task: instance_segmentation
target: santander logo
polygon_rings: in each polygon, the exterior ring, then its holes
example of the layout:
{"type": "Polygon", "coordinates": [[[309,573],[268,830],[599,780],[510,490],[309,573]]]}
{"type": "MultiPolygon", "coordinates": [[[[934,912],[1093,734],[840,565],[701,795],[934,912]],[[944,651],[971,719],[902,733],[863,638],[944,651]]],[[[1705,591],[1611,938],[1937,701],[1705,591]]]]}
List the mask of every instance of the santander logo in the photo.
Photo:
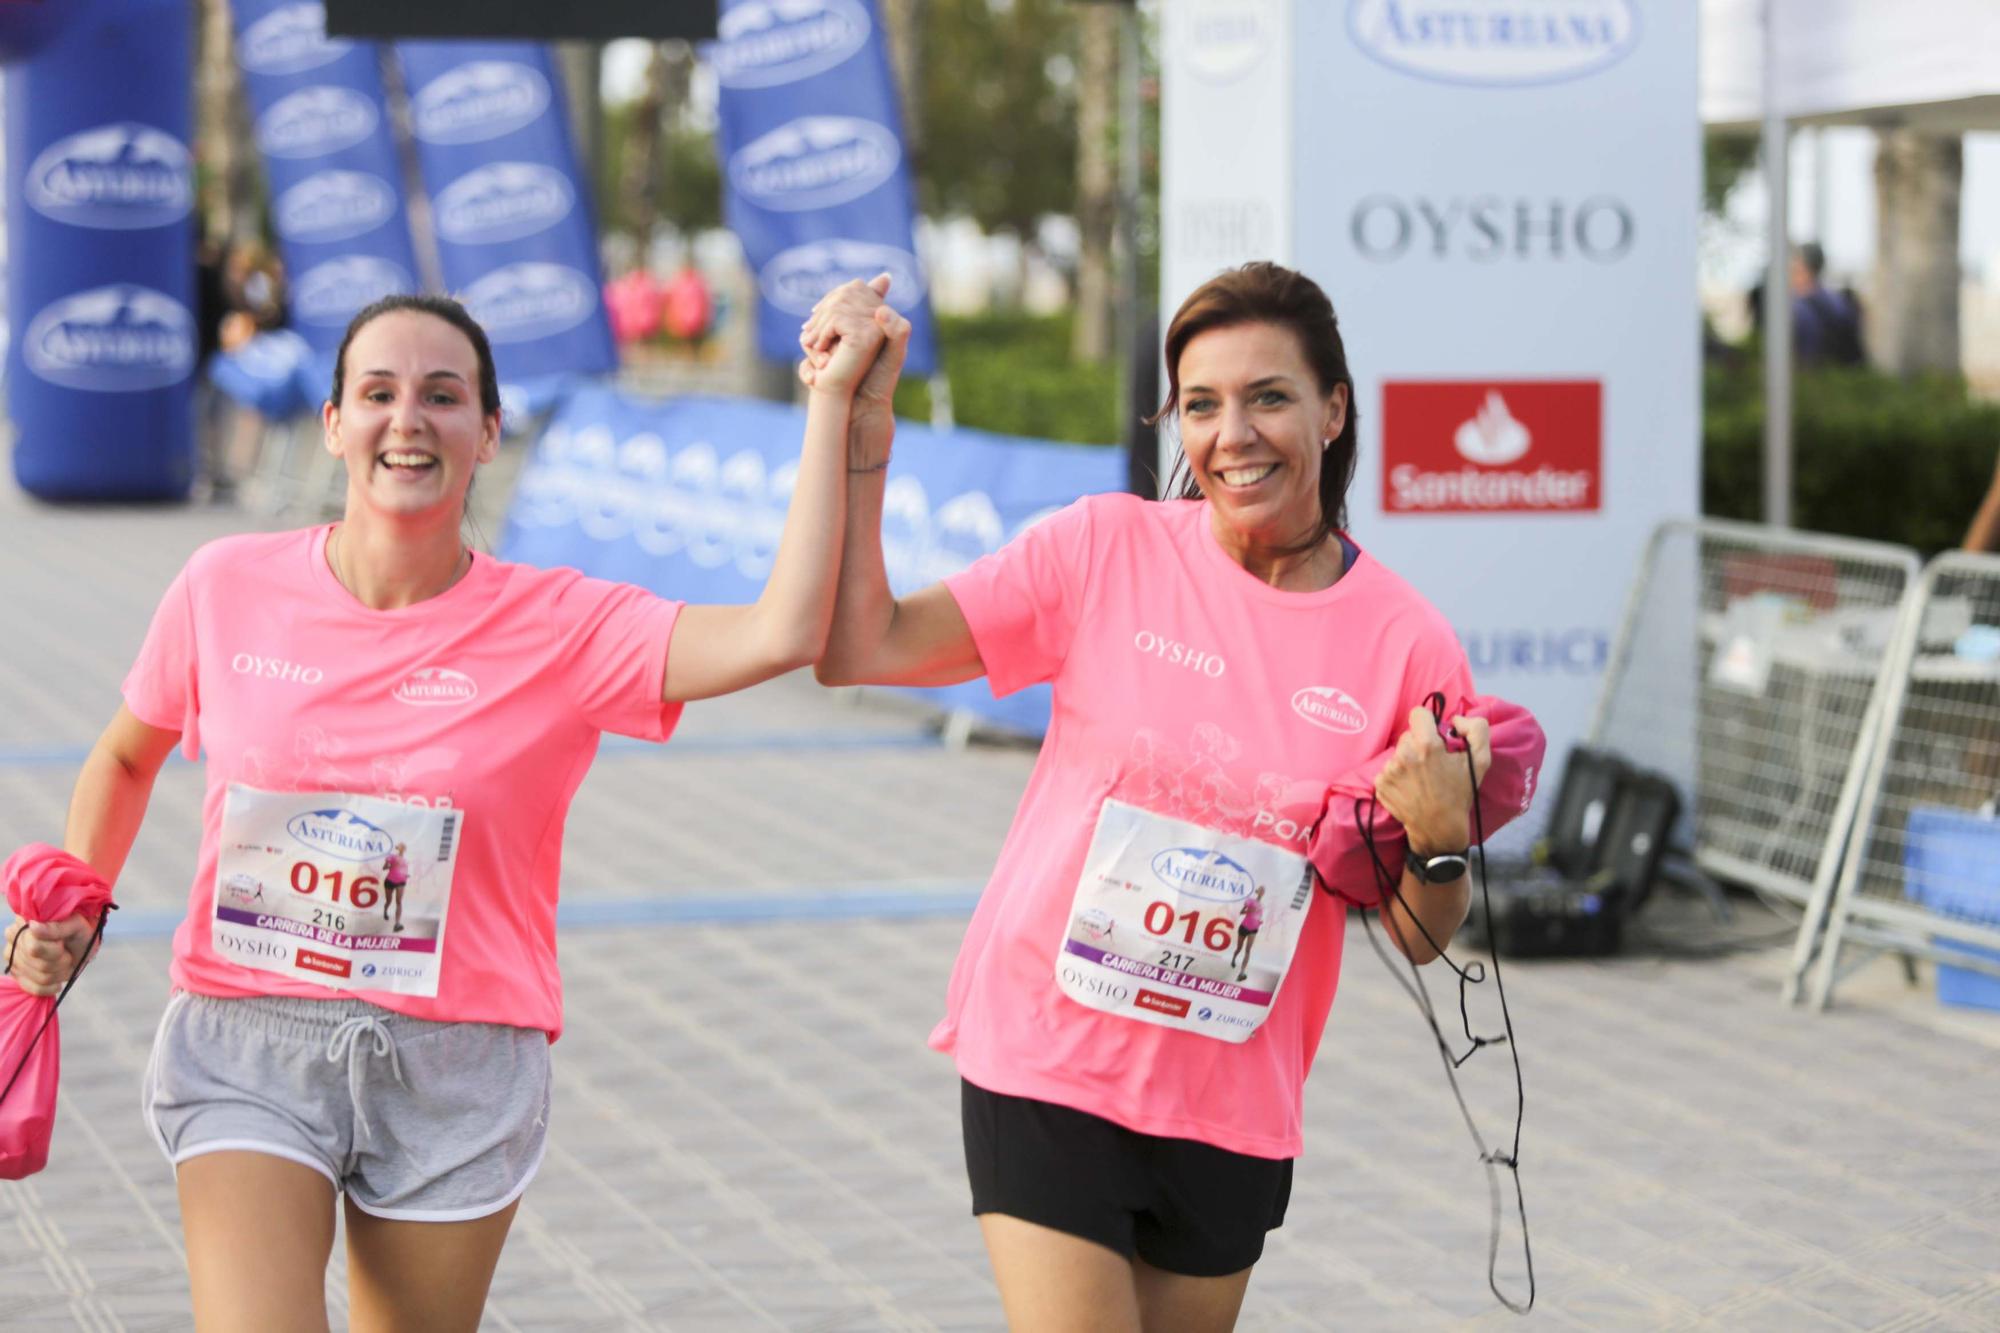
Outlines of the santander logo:
{"type": "Polygon", "coordinates": [[[1454,446],[1462,457],[1471,462],[1492,465],[1511,463],[1528,453],[1532,438],[1528,429],[1512,416],[1501,393],[1496,389],[1490,391],[1474,416],[1462,423],[1454,434],[1454,446]]]}
{"type": "Polygon", "coordinates": [[[1307,686],[1296,691],[1291,700],[1291,707],[1303,719],[1314,726],[1342,735],[1356,735],[1366,729],[1368,720],[1364,709],[1351,695],[1335,686],[1307,686]]]}
{"type": "Polygon", "coordinates": [[[1384,381],[1382,419],[1382,508],[1388,514],[1599,511],[1603,474],[1604,394],[1601,380],[1384,381]]]}
{"type": "Polygon", "coordinates": [[[477,683],[464,673],[441,667],[424,667],[412,672],[394,687],[392,694],[401,703],[422,706],[438,706],[462,704],[478,697],[477,683]]]}

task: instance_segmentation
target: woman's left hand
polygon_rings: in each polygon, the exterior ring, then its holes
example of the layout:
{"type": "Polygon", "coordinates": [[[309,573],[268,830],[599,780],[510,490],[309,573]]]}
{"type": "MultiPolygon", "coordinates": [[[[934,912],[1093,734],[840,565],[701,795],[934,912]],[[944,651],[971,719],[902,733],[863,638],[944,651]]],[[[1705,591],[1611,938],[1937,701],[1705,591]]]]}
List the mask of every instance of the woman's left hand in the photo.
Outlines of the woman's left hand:
{"type": "Polygon", "coordinates": [[[799,368],[800,379],[813,391],[851,396],[882,349],[897,317],[883,304],[891,281],[886,273],[866,282],[853,280],[829,291],[816,305],[801,330],[800,343],[804,357],[799,368]]]}
{"type": "MultiPolygon", "coordinates": [[[[1468,773],[1465,753],[1448,749],[1428,708],[1420,706],[1411,710],[1409,725],[1375,783],[1376,798],[1404,828],[1410,849],[1421,854],[1463,851],[1469,844],[1469,819],[1474,797],[1474,776],[1468,773]]],[[[1483,718],[1457,717],[1448,720],[1453,729],[1466,743],[1472,755],[1472,768],[1480,779],[1492,764],[1488,723],[1483,718]]]]}

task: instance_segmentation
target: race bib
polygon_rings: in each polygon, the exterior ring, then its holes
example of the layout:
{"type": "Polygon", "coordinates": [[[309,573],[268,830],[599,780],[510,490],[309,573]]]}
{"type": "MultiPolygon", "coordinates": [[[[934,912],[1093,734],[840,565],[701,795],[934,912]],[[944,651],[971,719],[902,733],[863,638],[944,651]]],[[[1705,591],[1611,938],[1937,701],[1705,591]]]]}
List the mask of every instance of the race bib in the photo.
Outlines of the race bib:
{"type": "Polygon", "coordinates": [[[372,990],[435,997],[463,812],[336,792],[275,793],[230,783],[223,811],[212,924],[214,946],[222,956],[241,965],[341,990],[372,990]]]}
{"type": "Polygon", "coordinates": [[[1088,1007],[1231,1042],[1244,1042],[1265,1021],[1290,965],[1313,897],[1312,867],[1302,854],[1107,800],[1103,804],[1078,884],[1056,971],[1063,992],[1088,1007]]]}

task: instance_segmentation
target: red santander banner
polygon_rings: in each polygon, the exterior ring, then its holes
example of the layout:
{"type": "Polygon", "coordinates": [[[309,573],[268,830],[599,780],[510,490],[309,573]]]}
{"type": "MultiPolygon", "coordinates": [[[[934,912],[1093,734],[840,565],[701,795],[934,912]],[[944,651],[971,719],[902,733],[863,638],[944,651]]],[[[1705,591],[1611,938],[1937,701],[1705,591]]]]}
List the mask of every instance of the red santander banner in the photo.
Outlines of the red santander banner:
{"type": "Polygon", "coordinates": [[[1389,381],[1384,381],[1382,423],[1382,508],[1388,514],[1597,512],[1600,508],[1603,447],[1602,383],[1596,380],[1389,381]]]}

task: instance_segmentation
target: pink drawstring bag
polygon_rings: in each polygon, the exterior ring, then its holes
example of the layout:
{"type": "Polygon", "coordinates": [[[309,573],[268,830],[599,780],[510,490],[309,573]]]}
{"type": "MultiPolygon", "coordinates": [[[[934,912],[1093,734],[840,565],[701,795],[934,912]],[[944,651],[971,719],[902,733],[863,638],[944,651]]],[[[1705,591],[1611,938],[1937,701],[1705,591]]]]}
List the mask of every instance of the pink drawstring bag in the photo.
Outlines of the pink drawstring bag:
{"type": "MultiPolygon", "coordinates": [[[[22,990],[11,975],[0,976],[0,1179],[21,1179],[44,1168],[53,1134],[60,1060],[56,1010],[83,969],[81,962],[59,996],[35,996],[22,990]]],[[[57,922],[79,913],[96,918],[92,950],[101,937],[111,904],[111,888],[101,875],[76,857],[45,844],[29,844],[12,855],[0,869],[9,905],[17,915],[31,922],[57,922]]]]}
{"type": "MultiPolygon", "coordinates": [[[[1393,746],[1333,781],[1325,810],[1312,836],[1308,853],[1325,885],[1339,897],[1360,907],[1379,907],[1381,891],[1375,860],[1378,856],[1391,884],[1400,881],[1405,850],[1404,833],[1396,820],[1374,797],[1374,781],[1393,753],[1393,746]]],[[[1545,751],[1547,738],[1527,709],[1497,697],[1481,695],[1445,707],[1441,717],[1478,717],[1488,721],[1492,763],[1476,789],[1477,827],[1467,827],[1467,845],[1490,836],[1530,808],[1545,751]]],[[[1463,755],[1464,743],[1452,737],[1446,742],[1455,754],[1463,755]]]]}

